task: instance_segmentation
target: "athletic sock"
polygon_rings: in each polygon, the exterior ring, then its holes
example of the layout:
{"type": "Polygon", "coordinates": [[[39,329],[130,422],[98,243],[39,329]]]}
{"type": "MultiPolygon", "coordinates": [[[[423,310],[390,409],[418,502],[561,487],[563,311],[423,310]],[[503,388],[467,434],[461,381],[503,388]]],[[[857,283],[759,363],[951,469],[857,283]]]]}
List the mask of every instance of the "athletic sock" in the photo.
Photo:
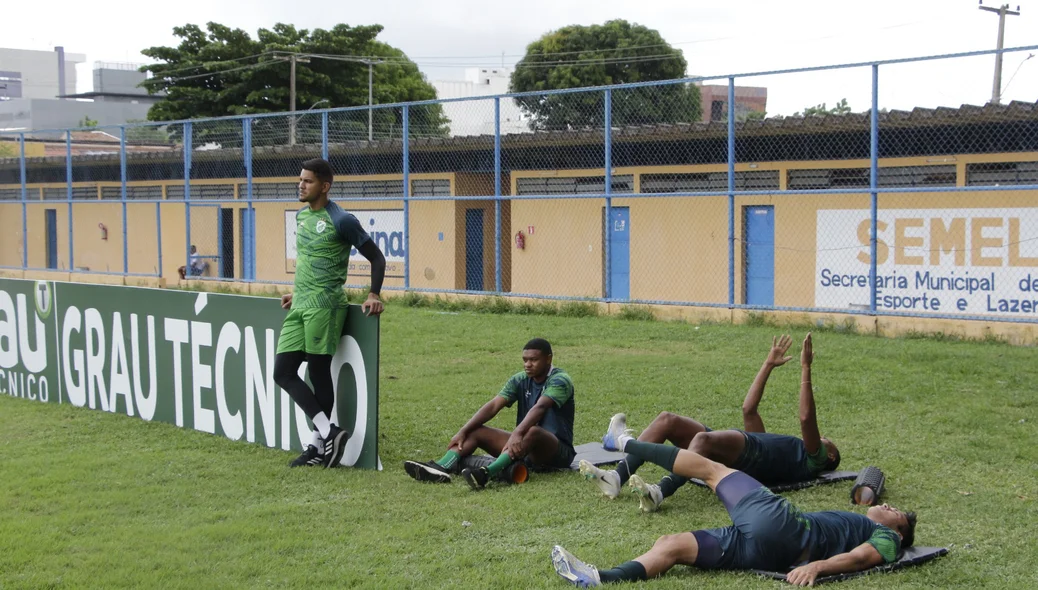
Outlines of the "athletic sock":
{"type": "Polygon", "coordinates": [[[315,429],[312,431],[312,435],[310,444],[314,446],[317,450],[319,455],[323,455],[324,451],[324,442],[321,436],[319,431],[315,429]]]}
{"type": "Polygon", "coordinates": [[[689,481],[689,479],[673,473],[671,473],[662,478],[658,484],[664,498],[670,497],[672,495],[682,486],[689,481]]]}
{"type": "Polygon", "coordinates": [[[499,457],[492,462],[487,468],[488,472],[491,477],[496,477],[499,473],[512,464],[512,458],[506,453],[502,453],[499,457]]]}
{"type": "Polygon", "coordinates": [[[600,580],[604,583],[620,582],[625,581],[638,581],[647,580],[647,574],[644,566],[640,563],[636,561],[628,561],[612,569],[599,571],[600,580]]]}
{"type": "Polygon", "coordinates": [[[624,449],[627,454],[636,456],[646,461],[659,465],[668,471],[672,470],[680,449],[676,446],[633,440],[625,444],[624,449]]]}
{"type": "Polygon", "coordinates": [[[631,475],[637,471],[644,462],[644,460],[639,457],[628,455],[617,464],[616,471],[619,475],[621,485],[625,484],[629,479],[631,475]]]}
{"type": "Polygon", "coordinates": [[[446,454],[440,459],[434,462],[441,467],[448,470],[452,469],[460,458],[461,457],[459,453],[453,450],[448,450],[446,454]]]}
{"type": "Polygon", "coordinates": [[[621,434],[616,438],[618,449],[621,451],[626,452],[626,445],[630,442],[636,440],[635,438],[627,434],[621,434]]]}
{"type": "Polygon", "coordinates": [[[330,432],[331,425],[327,416],[323,413],[317,413],[312,419],[314,425],[319,431],[322,438],[327,438],[330,432]]]}

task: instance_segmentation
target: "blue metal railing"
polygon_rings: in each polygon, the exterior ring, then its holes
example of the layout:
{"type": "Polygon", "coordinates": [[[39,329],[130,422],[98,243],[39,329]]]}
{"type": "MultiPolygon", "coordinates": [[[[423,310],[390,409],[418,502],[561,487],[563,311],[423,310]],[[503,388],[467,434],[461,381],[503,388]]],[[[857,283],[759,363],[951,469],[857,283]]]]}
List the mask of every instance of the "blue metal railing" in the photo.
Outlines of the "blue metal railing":
{"type": "MultiPolygon", "coordinates": [[[[726,190],[623,193],[623,199],[723,197],[727,198],[727,301],[678,301],[646,298],[632,299],[628,303],[687,305],[741,309],[764,309],[900,316],[909,314],[879,308],[878,228],[880,195],[891,193],[933,193],[950,194],[1001,191],[1037,191],[1038,183],[1025,181],[1015,185],[882,187],[879,176],[880,142],[879,71],[884,66],[1038,50],[1038,44],[1013,48],[746,73],[735,75],[712,75],[632,84],[521,93],[315,110],[320,116],[320,154],[329,158],[330,116],[342,113],[397,109],[400,113],[401,196],[357,197],[360,202],[402,202],[403,213],[404,277],[402,289],[411,289],[411,204],[422,201],[493,200],[494,208],[493,291],[415,288],[428,293],[476,293],[579,301],[587,298],[504,292],[502,245],[504,228],[502,203],[535,200],[601,199],[604,207],[602,286],[600,301],[615,301],[611,275],[611,245],[608,237],[615,194],[613,186],[615,163],[614,108],[617,91],[691,84],[714,80],[727,81],[726,190]],[[868,126],[869,140],[868,187],[767,190],[739,190],[736,182],[737,140],[736,81],[749,78],[847,69],[868,67],[871,72],[871,95],[868,126]],[[869,301],[866,309],[814,307],[752,306],[739,303],[735,295],[740,262],[736,255],[736,244],[740,239],[736,226],[738,197],[761,196],[780,198],[801,195],[846,195],[869,195],[869,301]],[[505,164],[502,154],[502,101],[532,96],[568,95],[601,93],[604,188],[603,193],[502,195],[502,182],[505,164]],[[410,148],[416,107],[493,100],[493,192],[487,195],[443,196],[414,196],[411,184],[414,164],[410,148]]],[[[178,124],[182,129],[183,196],[185,235],[183,260],[186,266],[191,256],[192,207],[220,204],[220,199],[195,204],[191,194],[193,176],[199,177],[192,154],[207,146],[194,144],[195,124],[240,121],[245,193],[241,251],[242,281],[257,281],[258,242],[254,204],[285,200],[257,197],[254,186],[255,123],[285,117],[286,113],[268,113],[249,116],[121,125],[117,127],[119,144],[119,181],[123,244],[121,274],[129,276],[163,276],[162,243],[163,206],[168,200],[156,201],[157,264],[154,273],[131,272],[128,203],[147,203],[149,199],[131,199],[128,194],[128,131],[178,124]]],[[[0,132],[0,139],[10,135],[17,140],[22,226],[21,269],[30,269],[28,208],[31,203],[28,193],[29,178],[25,143],[33,133],[62,133],[65,150],[65,191],[68,214],[68,271],[77,272],[73,216],[76,201],[73,132],[97,129],[64,129],[10,133],[0,132]]],[[[925,314],[929,317],[982,318],[988,321],[1038,321],[1027,318],[945,314],[925,314]]],[[[1038,152],[1038,141],[1031,150],[1038,152]]],[[[295,125],[291,125],[294,140],[295,125]]]]}

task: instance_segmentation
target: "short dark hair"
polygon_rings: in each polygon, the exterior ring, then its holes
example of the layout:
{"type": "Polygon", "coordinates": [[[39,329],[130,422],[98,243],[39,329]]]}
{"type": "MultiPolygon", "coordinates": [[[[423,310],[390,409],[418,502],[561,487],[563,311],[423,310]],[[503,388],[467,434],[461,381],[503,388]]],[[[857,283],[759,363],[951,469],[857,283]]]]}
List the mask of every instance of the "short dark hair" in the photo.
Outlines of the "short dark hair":
{"type": "Polygon", "coordinates": [[[546,340],[542,338],[534,338],[527,342],[523,349],[524,350],[538,350],[548,356],[552,355],[552,349],[550,343],[546,340]]]}
{"type": "Polygon", "coordinates": [[[331,183],[333,180],[333,172],[330,163],[323,159],[319,158],[314,158],[303,162],[302,167],[305,170],[312,171],[321,183],[331,183]]]}
{"type": "Polygon", "coordinates": [[[841,461],[841,456],[839,451],[835,444],[830,441],[831,445],[831,449],[833,452],[833,458],[829,459],[826,464],[824,469],[827,471],[836,471],[841,461]]]}
{"type": "Polygon", "coordinates": [[[917,519],[916,512],[905,512],[907,526],[901,531],[902,535],[902,541],[901,548],[905,549],[913,546],[914,542],[914,536],[917,519]]]}

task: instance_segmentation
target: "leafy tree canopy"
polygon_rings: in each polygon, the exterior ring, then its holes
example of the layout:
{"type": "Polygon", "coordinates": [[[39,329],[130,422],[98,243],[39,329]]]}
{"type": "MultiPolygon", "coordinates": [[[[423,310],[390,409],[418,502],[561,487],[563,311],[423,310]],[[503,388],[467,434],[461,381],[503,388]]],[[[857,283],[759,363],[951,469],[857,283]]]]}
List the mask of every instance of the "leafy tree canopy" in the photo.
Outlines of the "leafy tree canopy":
{"type": "MultiPolygon", "coordinates": [[[[613,20],[601,25],[584,26],[572,25],[548,33],[529,45],[511,78],[511,92],[532,92],[685,78],[687,65],[681,51],[670,46],[655,30],[623,20],[613,20]]],[[[617,89],[612,92],[612,125],[617,126],[642,124],[693,122],[700,120],[701,110],[699,88],[691,84],[675,84],[640,88],[617,89]]],[[[604,126],[604,102],[603,91],[564,94],[524,96],[516,99],[517,104],[530,119],[530,128],[537,130],[598,128],[604,126]]]]}

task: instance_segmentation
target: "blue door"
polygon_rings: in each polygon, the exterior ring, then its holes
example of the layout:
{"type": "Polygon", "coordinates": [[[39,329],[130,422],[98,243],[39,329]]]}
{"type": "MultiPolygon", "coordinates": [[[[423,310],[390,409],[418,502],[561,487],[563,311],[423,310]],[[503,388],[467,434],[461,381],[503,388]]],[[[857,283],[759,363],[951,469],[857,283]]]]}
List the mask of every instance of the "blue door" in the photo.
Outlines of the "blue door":
{"type": "Polygon", "coordinates": [[[46,268],[51,269],[57,269],[58,265],[57,260],[57,232],[56,209],[45,209],[45,216],[46,244],[46,268]]]}
{"type": "Polygon", "coordinates": [[[750,206],[744,208],[744,234],[745,238],[744,263],[745,305],[774,306],[774,206],[750,206]]]}
{"type": "Polygon", "coordinates": [[[465,246],[466,276],[466,290],[479,291],[483,290],[484,286],[483,259],[483,209],[466,209],[465,224],[465,230],[466,242],[465,246]]]}
{"type": "Polygon", "coordinates": [[[610,248],[609,257],[609,287],[607,295],[608,299],[625,300],[630,300],[630,216],[628,207],[612,207],[610,211],[611,216],[607,228],[610,248]]]}

